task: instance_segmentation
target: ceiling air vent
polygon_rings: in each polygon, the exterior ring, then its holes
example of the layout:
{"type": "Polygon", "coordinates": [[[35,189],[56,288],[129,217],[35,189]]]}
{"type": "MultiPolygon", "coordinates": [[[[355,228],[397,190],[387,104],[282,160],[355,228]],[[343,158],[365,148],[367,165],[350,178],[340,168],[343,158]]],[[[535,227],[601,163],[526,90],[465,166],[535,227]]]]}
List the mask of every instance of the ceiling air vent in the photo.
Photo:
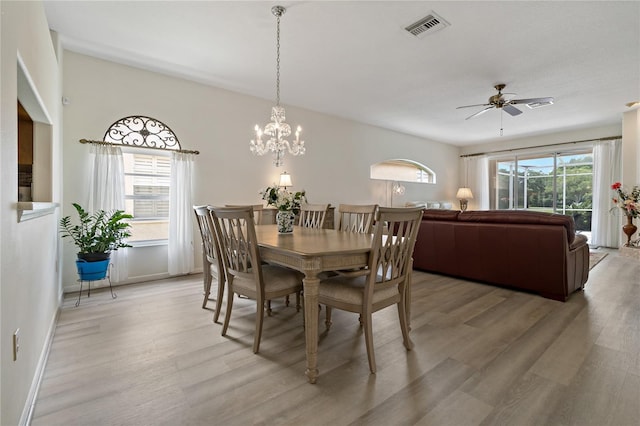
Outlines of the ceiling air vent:
{"type": "Polygon", "coordinates": [[[535,102],[528,103],[526,104],[530,109],[534,109],[550,105],[554,104],[552,99],[543,99],[543,100],[535,102]]]}
{"type": "Polygon", "coordinates": [[[448,22],[439,16],[434,12],[430,12],[427,16],[412,24],[406,27],[405,30],[417,37],[422,37],[442,29],[450,25],[448,22]]]}

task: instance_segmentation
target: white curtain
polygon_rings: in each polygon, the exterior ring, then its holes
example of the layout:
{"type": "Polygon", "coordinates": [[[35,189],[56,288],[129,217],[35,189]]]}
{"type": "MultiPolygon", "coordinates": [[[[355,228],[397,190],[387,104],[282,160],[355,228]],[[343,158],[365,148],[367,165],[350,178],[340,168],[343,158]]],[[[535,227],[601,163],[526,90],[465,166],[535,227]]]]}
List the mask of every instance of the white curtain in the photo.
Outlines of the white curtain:
{"type": "Polygon", "coordinates": [[[192,194],[192,173],[194,154],[173,152],[171,163],[171,177],[169,223],[168,266],[169,275],[187,274],[193,270],[194,266],[192,194]]]}
{"type": "MultiPolygon", "coordinates": [[[[109,212],[115,210],[125,210],[124,162],[121,148],[117,146],[93,144],[91,150],[93,172],[90,187],[90,196],[89,207],[92,212],[103,210],[109,212]]],[[[127,248],[121,248],[111,253],[111,261],[112,265],[110,277],[113,282],[118,283],[128,278],[127,248]]]]}
{"type": "Polygon", "coordinates": [[[614,193],[611,189],[611,185],[621,180],[622,159],[621,154],[621,140],[599,141],[594,143],[593,156],[593,198],[592,229],[591,246],[618,247],[620,243],[621,223],[620,216],[617,211],[611,212],[612,200],[614,193]]]}
{"type": "Polygon", "coordinates": [[[474,198],[469,203],[472,210],[490,210],[489,183],[489,159],[484,155],[480,156],[464,157],[468,175],[468,180],[467,185],[472,191],[474,198]]]}

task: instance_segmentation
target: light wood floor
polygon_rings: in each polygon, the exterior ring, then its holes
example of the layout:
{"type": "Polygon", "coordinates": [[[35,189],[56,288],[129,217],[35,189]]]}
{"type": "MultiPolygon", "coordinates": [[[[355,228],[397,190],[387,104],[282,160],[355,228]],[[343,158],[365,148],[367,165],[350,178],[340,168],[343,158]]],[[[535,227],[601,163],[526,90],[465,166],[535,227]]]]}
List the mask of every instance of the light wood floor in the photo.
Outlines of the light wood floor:
{"type": "Polygon", "coordinates": [[[242,425],[258,424],[329,425],[637,425],[640,417],[640,262],[611,253],[592,270],[585,291],[574,294],[566,304],[525,293],[418,272],[413,273],[412,337],[416,348],[409,353],[403,347],[395,307],[374,314],[374,341],[379,373],[370,375],[358,316],[335,310],[331,332],[321,334],[319,348],[320,377],[316,385],[306,383],[302,316],[293,308],[274,303],[274,316],[266,318],[260,354],[252,354],[255,302],[237,299],[227,337],[220,337],[221,325],[212,323],[212,311],[200,309],[202,288],[201,276],[117,288],[118,299],[112,301],[107,291],[95,292],[76,309],[73,294],[65,299],[34,413],[32,425],[242,425]]]}

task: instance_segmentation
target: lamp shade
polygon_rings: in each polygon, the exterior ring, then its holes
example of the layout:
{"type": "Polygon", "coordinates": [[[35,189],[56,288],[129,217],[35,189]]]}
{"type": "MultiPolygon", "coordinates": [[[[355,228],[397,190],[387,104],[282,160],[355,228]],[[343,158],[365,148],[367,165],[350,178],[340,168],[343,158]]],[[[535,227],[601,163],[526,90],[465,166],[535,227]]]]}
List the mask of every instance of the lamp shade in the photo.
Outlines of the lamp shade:
{"type": "Polygon", "coordinates": [[[458,189],[456,196],[457,199],[473,199],[473,195],[471,189],[466,187],[462,187],[458,189]]]}
{"type": "Polygon", "coordinates": [[[279,186],[282,187],[288,187],[292,186],[292,182],[290,174],[286,173],[288,172],[284,172],[280,174],[279,186]]]}

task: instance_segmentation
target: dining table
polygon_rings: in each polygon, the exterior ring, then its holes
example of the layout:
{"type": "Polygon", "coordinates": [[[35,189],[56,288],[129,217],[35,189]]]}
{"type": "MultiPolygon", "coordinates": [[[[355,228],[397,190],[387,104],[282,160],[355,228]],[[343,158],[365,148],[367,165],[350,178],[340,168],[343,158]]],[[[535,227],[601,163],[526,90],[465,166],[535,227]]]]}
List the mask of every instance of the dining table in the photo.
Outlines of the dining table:
{"type": "Polygon", "coordinates": [[[319,313],[318,296],[320,281],[319,276],[320,272],[361,268],[367,266],[372,244],[372,235],[340,231],[332,229],[318,229],[295,226],[292,233],[282,234],[278,232],[277,225],[256,225],[256,235],[262,261],[291,268],[304,274],[303,284],[306,359],[307,363],[306,373],[309,383],[316,383],[319,374],[318,365],[318,317],[319,313]]]}

